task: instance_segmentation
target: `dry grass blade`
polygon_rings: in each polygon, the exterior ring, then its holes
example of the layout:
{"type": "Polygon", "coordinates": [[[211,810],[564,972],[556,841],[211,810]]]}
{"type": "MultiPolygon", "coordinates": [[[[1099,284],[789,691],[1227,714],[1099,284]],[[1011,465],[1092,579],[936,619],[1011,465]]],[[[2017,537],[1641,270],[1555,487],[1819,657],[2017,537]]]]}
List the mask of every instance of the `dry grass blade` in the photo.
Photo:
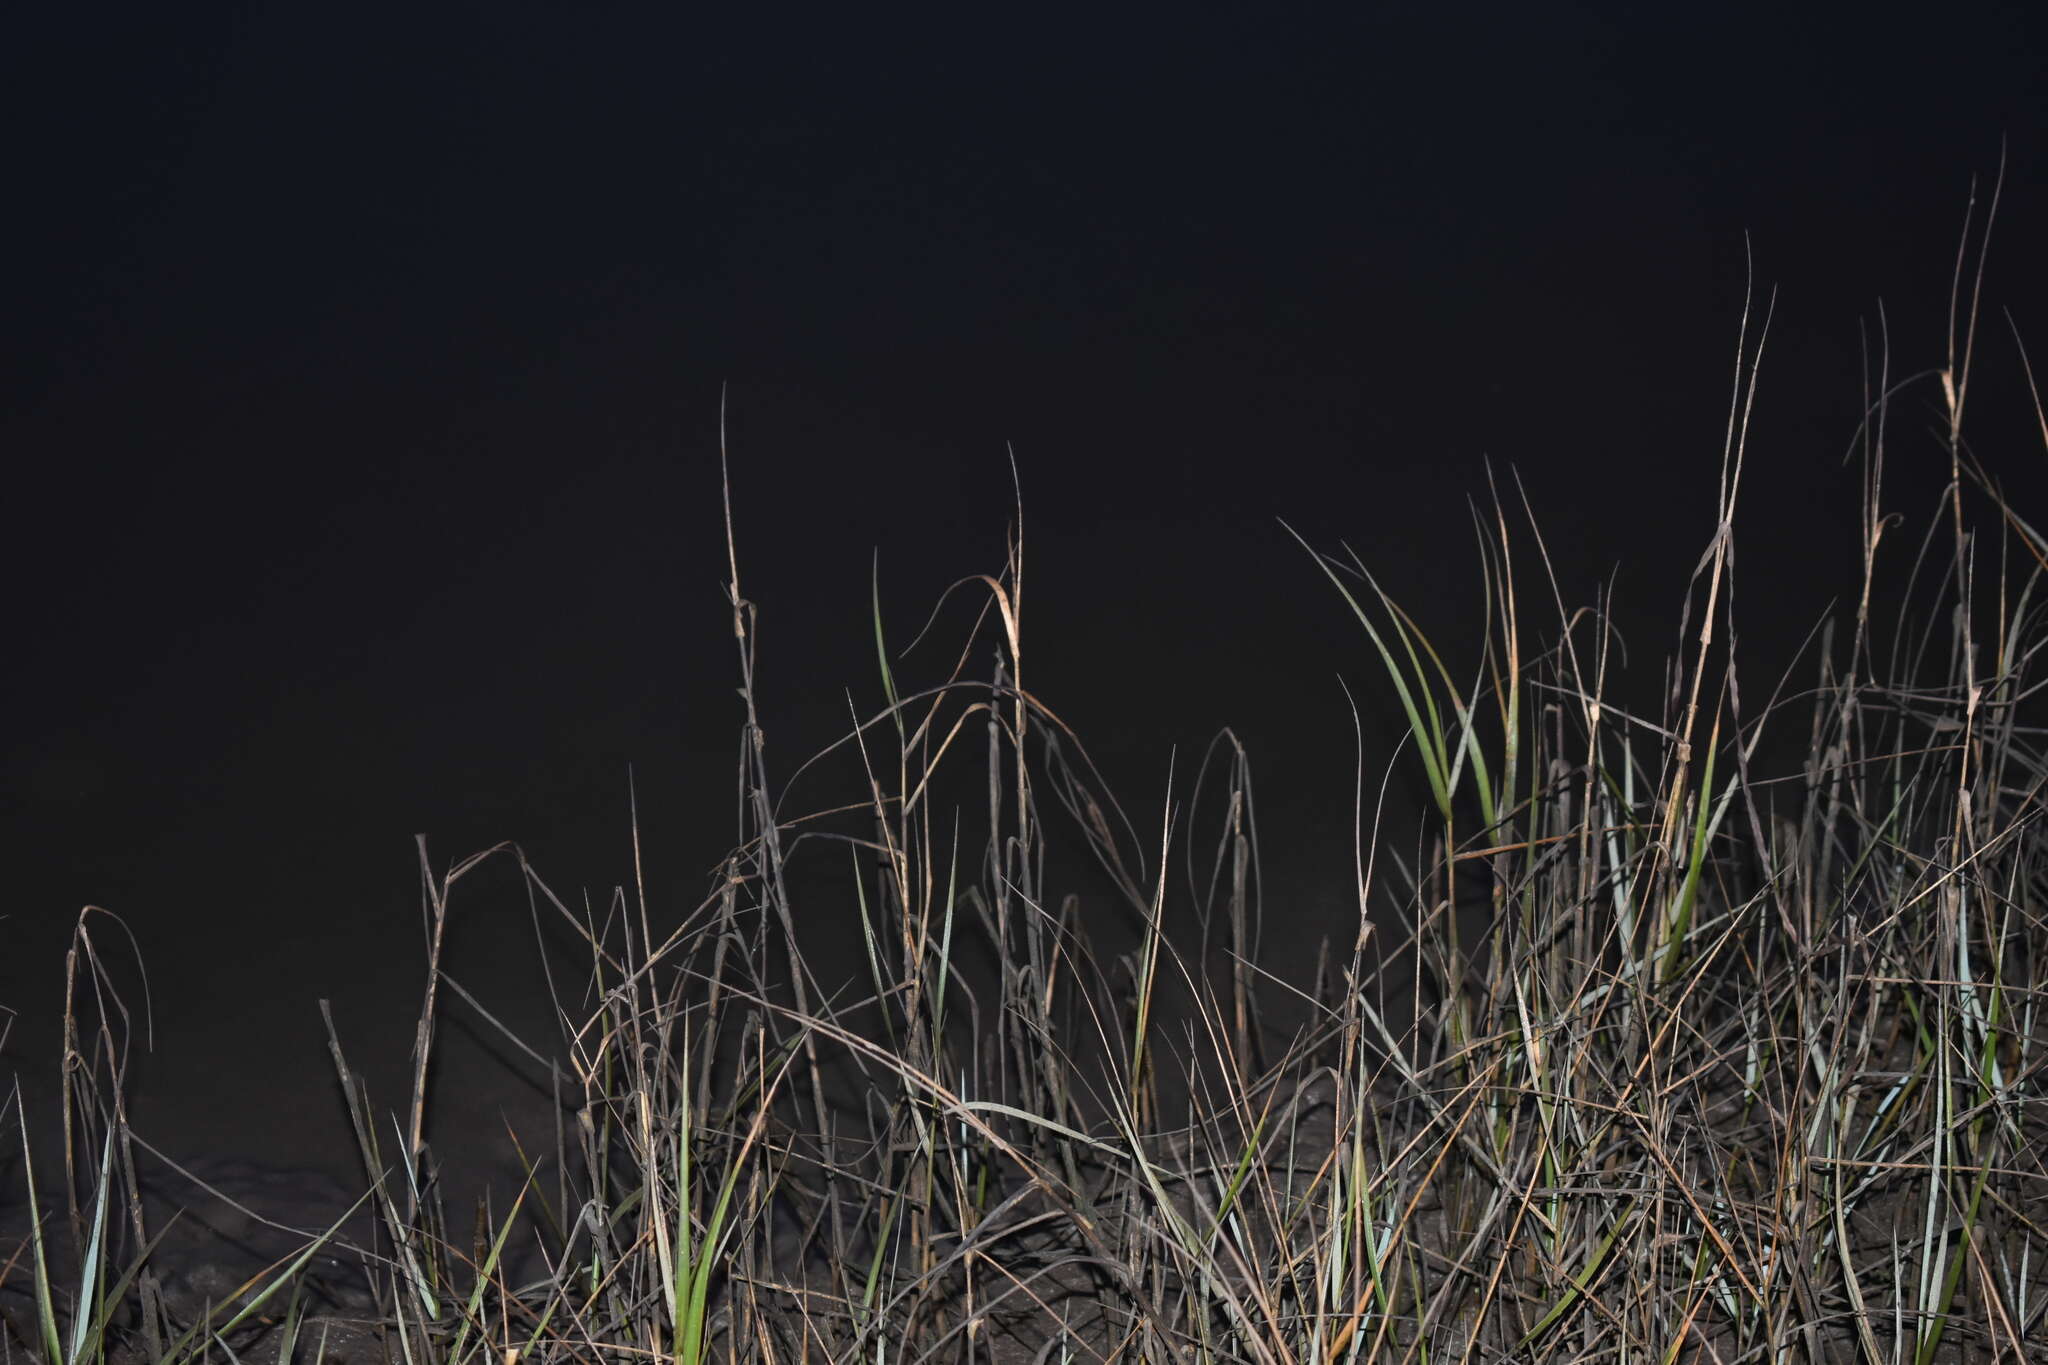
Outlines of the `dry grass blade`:
{"type": "MultiPolygon", "coordinates": [[[[1744,318],[1720,482],[1660,703],[1628,685],[1603,611],[1567,610],[1541,537],[1498,506],[1477,521],[1483,630],[1462,649],[1383,593],[1363,561],[1311,553],[1405,721],[1429,797],[1412,863],[1352,811],[1357,914],[1309,981],[1274,982],[1255,955],[1263,898],[1249,755],[1227,732],[1187,788],[1178,764],[1142,839],[1057,711],[1025,686],[1022,502],[1001,571],[956,582],[966,639],[926,677],[886,632],[878,571],[868,590],[878,679],[842,741],[779,782],[762,741],[753,670],[757,607],[741,595],[737,524],[727,487],[728,593],[743,703],[737,842],[694,909],[667,925],[639,865],[611,896],[561,897],[511,848],[436,868],[419,848],[431,960],[403,1117],[386,1126],[328,1030],[379,1223],[359,1259],[377,1297],[379,1350],[404,1361],[1200,1361],[1298,1365],[1435,1360],[2026,1360],[2048,1351],[2043,959],[2048,957],[2045,540],[1961,447],[1976,285],[1942,387],[1951,490],[1902,588],[1908,614],[1880,622],[1886,410],[1899,393],[1880,372],[1865,437],[1864,589],[1847,630],[1819,632],[1810,685],[1750,713],[1733,650],[1743,459],[1762,349],[1744,318]],[[568,933],[587,960],[550,969],[559,1040],[507,1039],[555,1088],[558,1128],[503,1220],[484,1213],[466,1247],[450,1236],[426,1104],[438,1018],[451,1008],[500,1022],[438,967],[468,872],[489,856],[517,857],[536,931],[568,933]],[[848,961],[815,962],[805,930],[834,918],[859,930],[848,961]],[[1533,544],[1556,619],[1540,624],[1515,565],[1533,544]],[[824,811],[786,814],[796,780],[844,783],[824,811]],[[1102,875],[1055,885],[1054,841],[1070,841],[1102,875]],[[1765,732],[1806,737],[1793,762],[1767,770],[1765,732]],[[2003,557],[1972,536],[1979,521],[2011,536],[2003,557]]],[[[38,1218],[15,1257],[34,1312],[6,1316],[12,1348],[49,1365],[299,1348],[333,1326],[292,1303],[278,1320],[255,1311],[309,1264],[302,1256],[228,1311],[154,1299],[160,1233],[146,1227],[122,1093],[126,1016],[81,919],[63,1112],[70,1248],[38,1218]]]]}

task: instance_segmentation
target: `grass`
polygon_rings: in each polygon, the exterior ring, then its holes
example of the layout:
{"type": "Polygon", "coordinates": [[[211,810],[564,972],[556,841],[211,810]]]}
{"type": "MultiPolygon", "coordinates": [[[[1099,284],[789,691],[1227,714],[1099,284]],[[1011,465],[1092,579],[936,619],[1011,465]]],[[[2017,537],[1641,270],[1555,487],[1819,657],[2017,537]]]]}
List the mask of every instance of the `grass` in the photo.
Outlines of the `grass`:
{"type": "MultiPolygon", "coordinates": [[[[1353,618],[1405,718],[1433,803],[1423,855],[1407,862],[1360,838],[1356,916],[1309,982],[1274,982],[1244,955],[1259,911],[1247,760],[1226,747],[1216,826],[1136,834],[1062,723],[1026,688],[1021,530],[1000,574],[962,581],[984,609],[951,674],[924,687],[902,678],[878,593],[872,610],[882,707],[853,726],[833,760],[860,765],[871,800],[797,821],[781,816],[753,702],[754,614],[732,555],[730,595],[745,715],[739,782],[747,834],[683,924],[658,928],[637,872],[605,903],[564,900],[509,846],[437,870],[420,849],[435,961],[451,898],[481,858],[517,858],[537,915],[568,927],[588,949],[580,980],[557,984],[559,1127],[511,1207],[464,1236],[438,1201],[423,1113],[440,998],[423,1002],[409,1121],[387,1136],[335,1043],[381,1233],[359,1256],[377,1291],[376,1328],[325,1346],[330,1358],[422,1361],[1843,1361],[2032,1360],[2048,1354],[2043,1178],[2044,750],[2037,698],[2046,538],[1975,471],[1962,438],[1974,292],[1941,384],[1950,489],[1908,568],[1921,613],[1887,626],[1862,601],[1819,642],[1813,678],[1749,715],[1726,650],[1747,407],[1759,348],[1744,330],[1719,501],[1658,718],[1624,710],[1603,613],[1571,612],[1543,573],[1553,632],[1539,649],[1524,589],[1544,547],[1502,504],[1478,525],[1487,625],[1461,672],[1355,559],[1305,550],[1353,618]],[[856,998],[832,998],[806,968],[789,865],[801,841],[846,859],[842,906],[864,925],[866,985],[856,998]],[[1084,840],[1141,929],[1135,954],[1098,961],[1078,900],[1043,880],[1049,840],[1084,840]],[[1754,769],[1766,729],[1807,735],[1798,772],[1754,769]],[[1208,887],[1143,873],[1192,838],[1208,887]],[[972,816],[934,796],[957,768],[973,774],[972,816]],[[1276,1037],[1275,997],[1308,1025],[1276,1037]],[[993,674],[967,676],[992,631],[993,674]]],[[[5,1359],[201,1359],[254,1348],[310,1361],[344,1326],[305,1307],[298,1258],[198,1311],[166,1302],[149,1259],[113,1027],[73,1021],[64,1118],[74,1204],[1,1266],[32,1284],[30,1311],[8,1313],[5,1359]]],[[[1867,584],[1891,567],[1883,477],[1891,381],[1882,375],[1863,439],[1867,584]]],[[[93,971],[89,914],[73,970],[93,971]]]]}

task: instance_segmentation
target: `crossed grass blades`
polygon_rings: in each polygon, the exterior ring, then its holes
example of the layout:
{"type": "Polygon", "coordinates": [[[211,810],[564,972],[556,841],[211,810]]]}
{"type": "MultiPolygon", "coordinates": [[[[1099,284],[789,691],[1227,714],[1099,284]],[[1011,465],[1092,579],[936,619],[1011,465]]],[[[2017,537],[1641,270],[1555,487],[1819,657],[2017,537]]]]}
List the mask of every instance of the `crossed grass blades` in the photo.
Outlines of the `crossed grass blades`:
{"type": "Polygon", "coordinates": [[[122,1110],[125,1033],[82,915],[63,1115],[69,1203],[6,1257],[9,1360],[776,1361],[2023,1361],[2046,1355],[2042,1146],[2043,748],[2036,712],[2047,538],[1976,471],[1962,439],[1977,289],[1958,258],[1963,324],[1937,383],[1950,485],[1921,545],[1895,555],[1885,489],[1887,418],[1904,393],[1881,371],[1862,434],[1866,592],[1809,650],[1810,681],[1749,712],[1727,657],[1744,435],[1760,345],[1745,320],[1719,494],[1655,720],[1613,703],[1615,647],[1601,609],[1568,612],[1539,565],[1543,540],[1502,505],[1476,522],[1486,616],[1463,676],[1354,558],[1311,554],[1381,667],[1430,793],[1424,838],[1404,849],[1374,837],[1383,784],[1358,773],[1355,911],[1308,982],[1269,980],[1250,957],[1262,908],[1249,763],[1226,731],[1195,781],[1207,824],[1136,831],[1057,715],[1027,688],[1021,515],[1001,574],[962,581],[982,610],[945,679],[913,688],[875,593],[877,703],[821,761],[855,765],[870,799],[796,820],[782,815],[754,707],[755,606],[728,584],[745,710],[739,779],[743,832],[694,914],[661,933],[638,874],[606,901],[565,901],[509,846],[438,869],[420,848],[434,965],[405,1113],[381,1117],[334,1042],[378,1233],[344,1248],[337,1227],[216,1304],[178,1304],[162,1290],[136,1189],[146,1149],[122,1110]],[[423,1112],[443,978],[437,964],[462,879],[484,858],[519,859],[534,916],[568,926],[588,950],[578,979],[557,978],[561,1060],[516,1039],[557,1084],[561,1124],[506,1210],[479,1209],[466,1240],[440,1198],[423,1112]],[[867,961],[859,997],[830,995],[805,964],[793,858],[844,860],[837,912],[859,916],[867,961]],[[1127,953],[1098,958],[1081,899],[1045,882],[1049,840],[1080,839],[1123,904],[1127,953]],[[314,1254],[359,1262],[377,1309],[352,1320],[314,1310],[302,1284],[314,1254]],[[1917,613],[1873,621],[1869,585],[1901,558],[1917,613]],[[1796,772],[1754,770],[1762,738],[1792,726],[1806,737],[1796,772]],[[1549,644],[1533,649],[1529,599],[1549,602],[1549,644]]]}

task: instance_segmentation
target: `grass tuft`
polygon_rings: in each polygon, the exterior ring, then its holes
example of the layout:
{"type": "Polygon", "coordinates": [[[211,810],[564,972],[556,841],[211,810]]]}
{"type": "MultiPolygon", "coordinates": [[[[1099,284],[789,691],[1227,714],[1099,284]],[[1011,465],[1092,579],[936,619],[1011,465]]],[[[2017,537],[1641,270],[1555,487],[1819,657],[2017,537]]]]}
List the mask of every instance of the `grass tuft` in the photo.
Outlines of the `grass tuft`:
{"type": "Polygon", "coordinates": [[[948,675],[919,686],[872,605],[881,703],[824,756],[861,773],[867,802],[785,819],[754,707],[755,606],[728,580],[745,716],[739,773],[743,834],[693,913],[660,930],[638,874],[601,905],[564,899],[509,845],[438,870],[420,846],[434,971],[418,1027],[409,1120],[388,1134],[334,1039],[379,1233],[349,1250],[375,1287],[372,1323],[308,1313],[298,1279],[341,1228],[215,1306],[166,1301],[142,1219],[112,1023],[99,1022],[64,1106],[73,1280],[42,1220],[0,1279],[28,1270],[29,1311],[7,1313],[8,1352],[42,1362],[270,1357],[422,1361],[1413,1361],[2038,1359],[2048,1348],[2043,1183],[2044,732],[2039,725],[2044,540],[1965,456],[1960,422],[1967,367],[1941,376],[1952,477],[1939,523],[1914,561],[1920,615],[1875,622],[1889,380],[1865,430],[1865,589],[1852,618],[1824,630],[1809,682],[1749,714],[1729,648],[1745,434],[1760,345],[1746,320],[1718,501],[1658,717],[1620,705],[1613,635],[1602,609],[1569,612],[1545,568],[1552,631],[1539,647],[1516,558],[1548,554],[1499,496],[1478,534],[1486,622],[1467,678],[1357,559],[1304,548],[1357,623],[1404,716],[1434,804],[1423,858],[1384,877],[1373,830],[1357,846],[1357,917],[1310,983],[1274,983],[1249,956],[1258,890],[1248,760],[1226,744],[1216,825],[1183,831],[1171,806],[1143,844],[1074,735],[1025,684],[1021,511],[1001,573],[962,580],[983,608],[948,675]],[[517,859],[535,917],[568,929],[588,952],[578,981],[557,981],[561,1036],[554,1066],[562,1125],[502,1218],[481,1210],[466,1245],[440,1201],[425,1119],[445,923],[462,879],[488,857],[517,859]],[[1133,956],[1100,961],[1079,898],[1044,882],[1049,840],[1081,840],[1139,931],[1133,956]],[[820,913],[857,915],[865,952],[859,993],[828,993],[807,966],[798,926],[820,913]],[[840,905],[803,904],[789,872],[801,844],[847,860],[840,905]],[[1180,845],[1214,849],[1206,891],[1144,874],[1180,845]],[[1807,737],[1795,772],[1761,770],[1762,739],[1791,726],[1807,737]],[[1309,1022],[1279,1037],[1261,997],[1280,990],[1309,1022]],[[939,804],[955,768],[974,772],[972,811],[939,804]]]}

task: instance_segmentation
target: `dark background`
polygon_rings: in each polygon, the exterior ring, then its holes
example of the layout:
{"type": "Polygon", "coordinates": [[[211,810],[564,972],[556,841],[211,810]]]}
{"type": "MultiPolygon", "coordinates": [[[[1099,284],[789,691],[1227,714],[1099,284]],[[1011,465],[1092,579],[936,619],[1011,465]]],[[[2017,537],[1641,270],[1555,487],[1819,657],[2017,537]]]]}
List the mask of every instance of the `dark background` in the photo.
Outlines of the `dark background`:
{"type": "MultiPolygon", "coordinates": [[[[345,1164],[348,1151],[314,1000],[330,997],[352,1056],[394,1106],[423,975],[414,834],[438,861],[515,838],[567,897],[629,879],[627,767],[637,775],[648,877],[662,915],[694,905],[731,837],[738,718],[717,454],[724,395],[743,591],[762,608],[761,694],[778,780],[879,702],[867,603],[875,553],[893,640],[906,644],[948,582],[1001,567],[1013,452],[1024,490],[1028,681],[1091,742],[1143,830],[1156,829],[1167,766],[1231,724],[1257,765],[1276,936],[1299,945],[1341,920],[1353,739],[1339,674],[1364,698],[1370,771],[1386,758],[1397,710],[1355,624],[1278,517],[1330,550],[1345,539],[1442,640],[1472,640],[1480,606],[1469,509],[1494,472],[1525,483],[1569,605],[1614,581],[1637,687],[1654,685],[1712,515],[1746,290],[1775,299],[1743,490],[1738,598],[1751,692],[1765,692],[1815,619],[1856,581],[1856,427],[1882,303],[1895,379],[1939,366],[1964,208],[2005,168],[1969,430],[2023,501],[2040,487],[2042,452],[2004,312],[2039,346],[2048,183],[2043,5],[1943,9],[1356,5],[1339,12],[958,10],[912,21],[867,11],[503,4],[70,7],[10,36],[3,396],[7,633],[0,1001],[22,1011],[8,1049],[33,1079],[50,1075],[64,946],[82,904],[118,912],[149,965],[156,1035],[137,1087],[141,1127],[173,1145],[345,1164]]],[[[457,904],[451,963],[523,1027],[546,1023],[523,905],[502,877],[457,904]]],[[[1891,506],[1918,536],[1943,478],[1936,386],[1921,379],[1894,410],[1891,506]]],[[[898,674],[929,686],[959,648],[958,614],[898,674]]],[[[503,1094],[482,1084],[446,1131],[472,1136],[503,1094]]]]}

